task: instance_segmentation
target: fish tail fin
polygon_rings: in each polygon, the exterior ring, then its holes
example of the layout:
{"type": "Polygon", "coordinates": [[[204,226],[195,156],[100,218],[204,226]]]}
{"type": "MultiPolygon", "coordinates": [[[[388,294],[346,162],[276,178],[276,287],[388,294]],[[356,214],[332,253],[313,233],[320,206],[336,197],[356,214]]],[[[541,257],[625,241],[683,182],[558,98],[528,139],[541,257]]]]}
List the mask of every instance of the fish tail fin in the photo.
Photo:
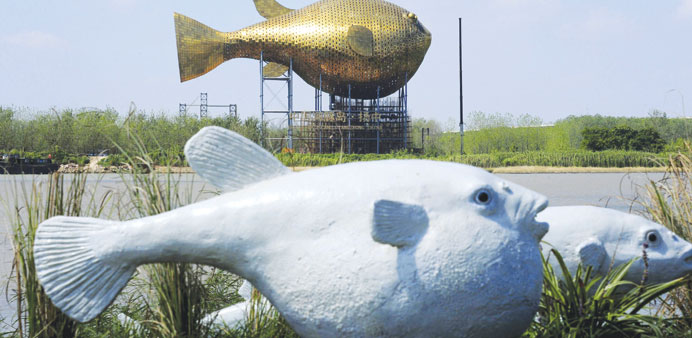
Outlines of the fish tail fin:
{"type": "Polygon", "coordinates": [[[205,74],[230,58],[230,49],[231,45],[227,40],[227,34],[216,30],[205,25],[195,20],[175,12],[174,17],[180,76],[181,82],[193,79],[205,74]]]}
{"type": "Polygon", "coordinates": [[[34,242],[34,257],[37,276],[44,290],[55,306],[72,318],[81,322],[86,322],[96,317],[111,303],[126,284],[137,267],[125,262],[112,263],[101,261],[90,245],[96,240],[93,235],[103,228],[117,226],[118,222],[93,218],[60,216],[48,219],[39,225],[34,242]]]}

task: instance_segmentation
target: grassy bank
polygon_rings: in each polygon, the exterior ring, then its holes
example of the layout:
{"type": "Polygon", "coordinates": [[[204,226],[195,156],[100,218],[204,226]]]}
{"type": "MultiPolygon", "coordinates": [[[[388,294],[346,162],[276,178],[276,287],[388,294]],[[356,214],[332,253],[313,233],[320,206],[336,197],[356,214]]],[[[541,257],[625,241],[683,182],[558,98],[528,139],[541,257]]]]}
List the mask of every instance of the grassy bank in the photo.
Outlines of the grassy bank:
{"type": "Polygon", "coordinates": [[[290,167],[312,167],[354,162],[393,159],[424,159],[462,163],[484,168],[493,168],[527,166],[556,167],[580,167],[629,168],[633,167],[652,168],[660,167],[669,155],[627,151],[614,151],[592,152],[583,151],[575,152],[536,152],[523,153],[505,152],[486,154],[464,155],[444,155],[434,156],[414,154],[405,152],[386,154],[299,154],[284,153],[275,155],[281,162],[290,167]]]}

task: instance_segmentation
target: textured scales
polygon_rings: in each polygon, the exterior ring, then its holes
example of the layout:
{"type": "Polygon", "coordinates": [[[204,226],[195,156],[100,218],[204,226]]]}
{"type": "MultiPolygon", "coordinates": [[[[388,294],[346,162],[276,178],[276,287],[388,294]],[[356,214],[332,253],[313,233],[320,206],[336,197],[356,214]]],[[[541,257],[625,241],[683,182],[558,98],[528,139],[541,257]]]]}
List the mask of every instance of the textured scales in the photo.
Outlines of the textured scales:
{"type": "Polygon", "coordinates": [[[344,97],[349,96],[349,84],[352,89],[350,93],[353,98],[372,99],[387,96],[400,88],[417,72],[431,43],[431,34],[419,21],[417,16],[405,9],[383,0],[322,0],[297,10],[290,10],[271,0],[256,0],[255,4],[260,12],[267,20],[234,32],[222,33],[179,14],[175,15],[179,65],[181,81],[186,81],[202,75],[219,65],[222,61],[238,58],[260,59],[261,53],[266,61],[288,66],[292,58],[294,72],[312,86],[326,92],[344,97]]]}

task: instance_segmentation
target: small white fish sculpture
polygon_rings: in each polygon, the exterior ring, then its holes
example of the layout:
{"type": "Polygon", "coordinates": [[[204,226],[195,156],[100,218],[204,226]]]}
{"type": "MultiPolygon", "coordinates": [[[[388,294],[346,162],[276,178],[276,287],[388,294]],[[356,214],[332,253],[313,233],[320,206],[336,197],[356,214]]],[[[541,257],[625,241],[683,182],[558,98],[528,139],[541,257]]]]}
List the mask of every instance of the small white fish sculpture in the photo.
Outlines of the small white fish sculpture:
{"type": "MultiPolygon", "coordinates": [[[[645,250],[648,262],[647,283],[661,283],[670,281],[692,272],[692,245],[661,225],[639,216],[610,209],[591,206],[562,206],[548,208],[536,218],[550,224],[550,232],[543,238],[549,245],[543,245],[544,255],[548,255],[551,245],[559,251],[570,273],[574,274],[579,264],[593,267],[594,272],[604,275],[613,267],[629,262],[633,258],[642,257],[645,250]]],[[[644,259],[639,259],[632,266],[624,279],[636,283],[641,283],[645,270],[644,259]]],[[[555,259],[549,259],[555,272],[561,275],[561,269],[555,259]]]]}
{"type": "MultiPolygon", "coordinates": [[[[252,286],[248,281],[244,281],[238,290],[238,294],[245,300],[214,312],[204,317],[203,322],[211,323],[218,327],[225,328],[223,327],[234,328],[246,322],[250,308],[252,306],[252,286]]],[[[271,306],[264,297],[261,297],[258,305],[263,308],[267,309],[271,306]]]]}
{"type": "Polygon", "coordinates": [[[55,217],[41,223],[37,232],[34,251],[38,278],[54,304],[75,320],[88,321],[102,312],[122,289],[138,265],[159,262],[191,262],[217,266],[247,279],[274,305],[298,334],[307,337],[352,336],[440,336],[507,337],[520,335],[532,321],[541,296],[542,272],[539,244],[549,225],[535,221],[535,215],[547,206],[547,198],[477,168],[453,163],[417,160],[392,160],[346,164],[294,173],[266,151],[239,135],[219,127],[206,127],[189,140],[184,150],[189,163],[199,175],[228,192],[219,196],[150,217],[121,222],[89,218],[55,217]]]}

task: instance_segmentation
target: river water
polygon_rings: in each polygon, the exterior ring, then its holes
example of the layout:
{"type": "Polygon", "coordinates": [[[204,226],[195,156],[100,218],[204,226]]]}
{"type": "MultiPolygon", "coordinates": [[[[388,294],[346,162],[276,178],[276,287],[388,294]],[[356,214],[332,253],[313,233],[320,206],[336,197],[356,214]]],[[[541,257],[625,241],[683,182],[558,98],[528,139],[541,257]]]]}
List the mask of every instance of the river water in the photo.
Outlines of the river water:
{"type": "MultiPolygon", "coordinates": [[[[566,174],[499,174],[501,177],[543,194],[548,197],[551,206],[572,205],[592,205],[606,207],[627,211],[634,206],[632,201],[640,190],[652,180],[656,181],[661,179],[663,175],[658,173],[653,174],[635,173],[570,173],[566,174]]],[[[15,287],[12,283],[7,283],[12,269],[13,255],[7,211],[13,210],[18,202],[14,199],[8,200],[10,196],[16,196],[17,188],[25,187],[30,190],[32,182],[45,182],[48,176],[18,176],[0,175],[0,279],[2,288],[0,288],[0,334],[7,326],[1,324],[4,317],[5,323],[11,322],[15,311],[6,297],[5,289],[9,284],[10,294],[15,287]]],[[[118,191],[124,195],[124,186],[119,175],[109,174],[107,175],[89,175],[87,179],[87,191],[94,191],[97,197],[109,190],[118,191]]],[[[196,193],[201,193],[200,198],[207,198],[213,195],[198,176],[191,174],[184,174],[180,180],[180,189],[192,192],[196,199],[196,193]]],[[[119,210],[109,210],[110,217],[115,218],[119,210]]]]}

